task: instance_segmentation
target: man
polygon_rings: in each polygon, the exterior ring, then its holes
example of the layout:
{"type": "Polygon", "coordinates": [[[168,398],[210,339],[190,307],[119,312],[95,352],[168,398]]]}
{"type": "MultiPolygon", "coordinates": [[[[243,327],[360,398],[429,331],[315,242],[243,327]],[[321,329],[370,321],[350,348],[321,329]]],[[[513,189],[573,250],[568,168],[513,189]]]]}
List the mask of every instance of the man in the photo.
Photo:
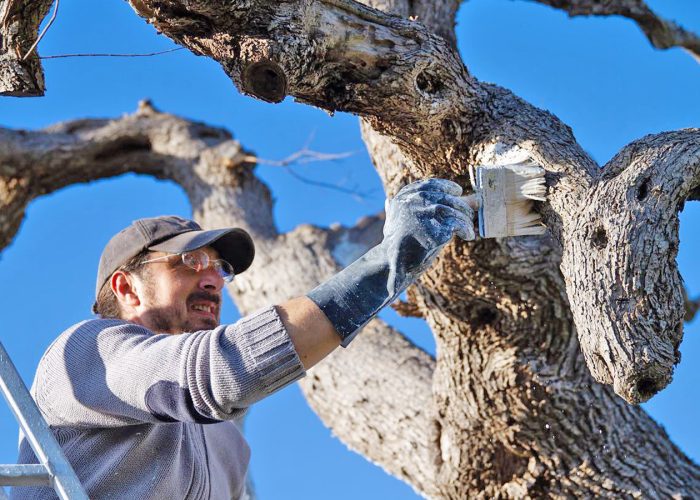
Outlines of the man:
{"type": "MultiPolygon", "coordinates": [[[[462,188],[448,180],[432,179],[407,185],[387,205],[383,241],[334,277],[302,297],[260,310],[231,325],[218,325],[223,285],[251,266],[254,253],[253,242],[243,229],[202,230],[195,222],[172,216],[138,220],[112,238],[103,252],[98,271],[95,310],[102,318],[81,322],[60,335],[42,356],[32,388],[33,395],[90,498],[177,499],[229,499],[243,496],[250,449],[235,423],[254,402],[295,381],[338,346],[347,346],[360,329],[407,287],[429,266],[441,248],[456,234],[465,239],[474,239],[473,212],[460,197],[462,188]]],[[[52,488],[13,488],[12,498],[56,498],[52,488]]],[[[38,463],[25,438],[21,438],[19,463],[38,463]]]]}

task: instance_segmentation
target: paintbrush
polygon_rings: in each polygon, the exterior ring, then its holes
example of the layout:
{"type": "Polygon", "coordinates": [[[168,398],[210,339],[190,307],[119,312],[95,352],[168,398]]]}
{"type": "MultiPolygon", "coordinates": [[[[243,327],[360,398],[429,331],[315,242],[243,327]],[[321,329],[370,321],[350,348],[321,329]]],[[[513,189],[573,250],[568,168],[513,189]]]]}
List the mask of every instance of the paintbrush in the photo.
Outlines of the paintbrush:
{"type": "Polygon", "coordinates": [[[479,234],[484,238],[496,238],[526,235],[539,235],[544,233],[546,229],[539,214],[533,210],[533,200],[546,201],[545,170],[532,162],[524,162],[515,164],[491,166],[476,166],[474,179],[475,193],[465,197],[470,204],[478,209],[479,234]]]}

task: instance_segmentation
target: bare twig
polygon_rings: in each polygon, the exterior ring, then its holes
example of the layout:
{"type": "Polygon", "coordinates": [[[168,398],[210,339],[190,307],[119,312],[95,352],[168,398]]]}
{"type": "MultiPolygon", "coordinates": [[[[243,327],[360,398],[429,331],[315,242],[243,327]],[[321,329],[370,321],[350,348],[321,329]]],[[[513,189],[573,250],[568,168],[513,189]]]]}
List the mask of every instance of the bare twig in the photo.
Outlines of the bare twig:
{"type": "Polygon", "coordinates": [[[184,50],[184,46],[157,52],[136,54],[121,54],[99,53],[70,54],[57,55],[43,56],[39,59],[55,59],[59,58],[80,57],[147,57],[159,55],[173,52],[177,51],[184,50]]]}
{"type": "Polygon", "coordinates": [[[280,160],[273,160],[261,158],[251,155],[244,156],[244,161],[269,166],[286,168],[289,174],[298,180],[307,184],[334,190],[350,195],[361,201],[366,201],[373,191],[362,192],[357,189],[343,187],[339,185],[311,179],[296,172],[290,167],[296,164],[303,164],[320,161],[335,161],[347,158],[357,153],[355,152],[329,153],[323,153],[309,149],[309,145],[313,138],[314,134],[311,134],[304,147],[298,151],[280,160]]]}
{"type": "Polygon", "coordinates": [[[323,153],[312,150],[305,146],[302,149],[281,160],[270,160],[248,155],[245,159],[245,161],[271,166],[282,167],[287,167],[294,164],[302,164],[320,161],[334,161],[344,159],[356,154],[356,152],[330,153],[323,153]]]}
{"type": "Polygon", "coordinates": [[[310,179],[299,174],[290,168],[286,169],[290,175],[304,183],[316,186],[341,192],[352,196],[359,201],[367,201],[373,192],[372,190],[363,192],[356,189],[346,188],[340,185],[310,179]]]}
{"type": "Polygon", "coordinates": [[[57,11],[59,6],[60,0],[55,0],[55,5],[53,13],[48,23],[41,33],[37,39],[27,52],[21,60],[26,60],[33,51],[44,36],[53,23],[57,15],[57,11]]]}

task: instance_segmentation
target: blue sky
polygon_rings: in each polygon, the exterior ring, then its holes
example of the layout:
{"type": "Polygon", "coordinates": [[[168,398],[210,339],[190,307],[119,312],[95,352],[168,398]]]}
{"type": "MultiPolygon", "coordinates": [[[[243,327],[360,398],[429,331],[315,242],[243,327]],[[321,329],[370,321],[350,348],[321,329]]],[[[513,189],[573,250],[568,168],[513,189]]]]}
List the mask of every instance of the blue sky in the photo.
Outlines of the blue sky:
{"type": "MultiPolygon", "coordinates": [[[[700,65],[682,50],[655,51],[632,22],[617,18],[567,18],[566,14],[529,2],[473,0],[463,5],[457,22],[459,48],[471,72],[479,79],[503,85],[537,106],[551,111],[572,127],[577,140],[602,165],[628,142],[647,134],[700,125],[700,65]]],[[[257,172],[271,187],[276,200],[275,213],[280,230],[288,230],[300,223],[352,223],[358,218],[383,208],[382,189],[363,146],[355,117],[338,113],[332,118],[322,111],[288,100],[276,106],[241,96],[215,62],[182,51],[151,58],[80,58],[45,61],[47,96],[33,99],[0,98],[0,126],[33,129],[78,117],[115,117],[135,110],[138,100],[149,97],[159,109],[228,128],[242,144],[264,158],[279,159],[297,150],[313,135],[312,147],[325,152],[355,151],[348,160],[295,167],[295,171],[312,179],[373,192],[363,200],[300,182],[282,168],[260,167],[257,172]]],[[[172,183],[128,175],[112,180],[71,187],[32,202],[15,242],[0,255],[0,338],[29,384],[37,362],[52,338],[72,324],[89,317],[97,263],[102,248],[111,235],[137,218],[167,213],[190,215],[190,209],[183,191],[172,183]]],[[[295,385],[254,406],[247,422],[247,437],[253,450],[252,473],[261,499],[368,498],[414,498],[412,490],[337,441],[307,406],[295,385]]],[[[58,19],[39,47],[42,55],[82,52],[148,52],[172,48],[173,44],[132,13],[126,2],[74,0],[61,3],[58,19]]],[[[671,386],[644,406],[667,430],[675,442],[696,461],[700,460],[700,436],[696,428],[700,390],[700,370],[694,367],[700,355],[700,329],[697,321],[687,326],[681,350],[683,358],[671,386]]],[[[690,202],[681,216],[680,270],[692,295],[700,295],[700,272],[697,255],[700,248],[700,207],[690,202]]],[[[655,1],[648,3],[659,12],[700,33],[700,13],[695,0],[655,1]]],[[[16,425],[8,409],[0,406],[0,463],[11,463],[16,457],[16,425]]],[[[427,349],[435,351],[430,333],[421,321],[398,318],[390,310],[382,315],[427,349]]],[[[232,322],[238,315],[229,299],[223,318],[232,322]]]]}

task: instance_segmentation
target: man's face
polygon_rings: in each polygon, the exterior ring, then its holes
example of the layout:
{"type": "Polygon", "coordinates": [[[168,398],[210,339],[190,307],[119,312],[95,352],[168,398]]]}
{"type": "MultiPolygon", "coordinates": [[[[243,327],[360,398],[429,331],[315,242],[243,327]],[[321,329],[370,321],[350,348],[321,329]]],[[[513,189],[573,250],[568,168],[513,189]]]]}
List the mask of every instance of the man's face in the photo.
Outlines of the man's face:
{"type": "MultiPolygon", "coordinates": [[[[221,293],[224,281],[213,267],[198,272],[184,265],[179,255],[172,255],[169,259],[145,264],[137,275],[140,304],[139,322],[156,332],[173,334],[211,329],[219,325],[220,317],[221,293]]],[[[208,254],[211,260],[219,259],[218,253],[209,246],[202,249],[208,254]]],[[[168,255],[162,252],[153,252],[148,258],[152,259],[168,255]]]]}

